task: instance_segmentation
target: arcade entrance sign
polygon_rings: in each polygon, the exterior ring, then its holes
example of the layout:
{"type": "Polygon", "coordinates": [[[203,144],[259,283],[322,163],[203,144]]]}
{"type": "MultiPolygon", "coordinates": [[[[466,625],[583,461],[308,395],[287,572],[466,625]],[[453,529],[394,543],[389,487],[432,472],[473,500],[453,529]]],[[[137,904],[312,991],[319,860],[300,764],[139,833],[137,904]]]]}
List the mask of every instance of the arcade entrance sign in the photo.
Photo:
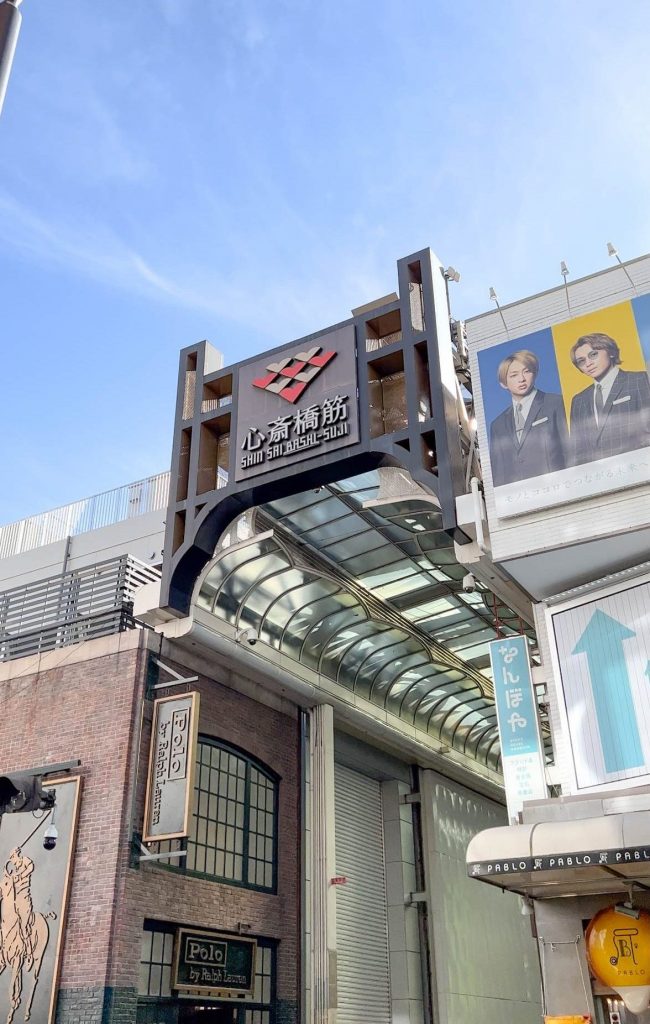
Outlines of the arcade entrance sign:
{"type": "Polygon", "coordinates": [[[274,354],[272,360],[267,354],[240,367],[237,400],[236,468],[235,476],[238,481],[292,465],[305,459],[353,444],[359,440],[356,357],[354,328],[349,325],[315,339],[314,343],[299,349],[294,344],[274,354]]]}

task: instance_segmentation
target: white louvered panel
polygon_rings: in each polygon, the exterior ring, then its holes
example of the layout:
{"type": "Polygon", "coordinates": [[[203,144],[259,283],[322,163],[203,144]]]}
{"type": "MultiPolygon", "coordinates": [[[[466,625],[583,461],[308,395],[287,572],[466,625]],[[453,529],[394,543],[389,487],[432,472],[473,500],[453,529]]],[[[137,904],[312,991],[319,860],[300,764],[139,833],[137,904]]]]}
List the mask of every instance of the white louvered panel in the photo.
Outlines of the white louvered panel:
{"type": "Polygon", "coordinates": [[[384,860],[381,792],[379,783],[338,764],[335,768],[336,816],[336,848],[337,874],[348,878],[347,884],[337,887],[337,978],[338,1000],[337,1024],[390,1024],[391,1019],[386,892],[384,860]]]}

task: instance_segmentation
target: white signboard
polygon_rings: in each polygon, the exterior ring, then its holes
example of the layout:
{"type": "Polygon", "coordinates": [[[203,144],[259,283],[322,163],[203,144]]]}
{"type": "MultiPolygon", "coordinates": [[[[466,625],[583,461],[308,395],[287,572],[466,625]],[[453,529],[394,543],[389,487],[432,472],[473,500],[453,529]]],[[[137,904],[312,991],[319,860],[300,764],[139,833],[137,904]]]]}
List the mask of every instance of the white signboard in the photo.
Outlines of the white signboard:
{"type": "Polygon", "coordinates": [[[555,666],[559,687],[562,713],[570,744],[575,791],[599,788],[616,788],[627,782],[640,785],[650,782],[650,582],[645,579],[609,588],[596,597],[592,594],[561,608],[550,610],[551,636],[555,643],[555,666]]]}
{"type": "Polygon", "coordinates": [[[548,796],[544,770],[544,759],[535,692],[533,686],[526,637],[520,636],[505,637],[490,643],[490,656],[494,680],[495,702],[501,747],[503,771],[509,820],[516,820],[525,800],[544,799],[548,796]]]}
{"type": "Polygon", "coordinates": [[[188,836],[191,794],[192,795],[198,725],[199,693],[193,692],[155,700],[149,764],[149,771],[144,820],[143,841],[148,842],[188,836]]]}

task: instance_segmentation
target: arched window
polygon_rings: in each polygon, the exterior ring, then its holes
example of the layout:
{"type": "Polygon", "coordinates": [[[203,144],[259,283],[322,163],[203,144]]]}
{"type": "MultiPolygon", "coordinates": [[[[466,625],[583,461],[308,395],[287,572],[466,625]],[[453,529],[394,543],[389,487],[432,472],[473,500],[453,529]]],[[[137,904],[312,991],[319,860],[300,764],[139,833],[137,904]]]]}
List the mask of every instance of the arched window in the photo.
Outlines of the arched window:
{"type": "Polygon", "coordinates": [[[277,808],[278,776],[239,749],[202,735],[198,740],[193,799],[193,814],[189,835],[186,841],[161,842],[156,845],[159,852],[186,849],[188,855],[176,862],[176,869],[233,884],[272,892],[276,890],[277,868],[277,808]]]}

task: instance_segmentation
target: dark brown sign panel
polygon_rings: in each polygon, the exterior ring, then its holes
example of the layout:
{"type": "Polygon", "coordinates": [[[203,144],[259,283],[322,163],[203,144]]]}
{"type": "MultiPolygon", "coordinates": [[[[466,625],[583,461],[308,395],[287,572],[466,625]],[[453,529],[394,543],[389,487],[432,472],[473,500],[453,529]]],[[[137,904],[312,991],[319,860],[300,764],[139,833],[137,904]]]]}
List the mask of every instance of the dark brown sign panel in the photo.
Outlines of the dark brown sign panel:
{"type": "Polygon", "coordinates": [[[177,933],[174,980],[174,987],[184,992],[216,998],[242,998],[252,995],[255,975],[256,941],[211,931],[199,931],[180,928],[177,933]]]}
{"type": "Polygon", "coordinates": [[[359,438],[355,340],[354,326],[349,325],[311,340],[295,343],[272,355],[267,355],[244,365],[240,368],[237,401],[237,457],[236,480],[244,480],[355,443],[359,438]]]}

